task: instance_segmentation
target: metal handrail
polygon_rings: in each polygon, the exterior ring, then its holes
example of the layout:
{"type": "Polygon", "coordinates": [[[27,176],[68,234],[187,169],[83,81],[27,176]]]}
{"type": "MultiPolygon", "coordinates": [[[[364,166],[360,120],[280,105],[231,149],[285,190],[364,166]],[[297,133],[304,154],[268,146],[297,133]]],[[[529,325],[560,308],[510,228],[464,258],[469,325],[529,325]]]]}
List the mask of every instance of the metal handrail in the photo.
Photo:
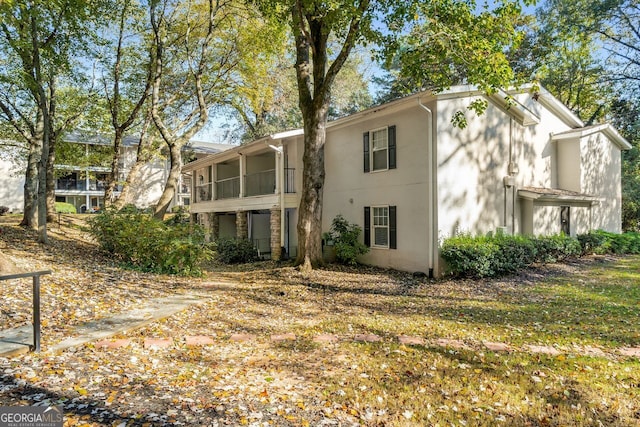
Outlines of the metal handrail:
{"type": "Polygon", "coordinates": [[[34,342],[30,350],[37,352],[40,352],[41,321],[40,316],[41,312],[40,307],[40,276],[53,273],[49,270],[44,270],[42,271],[5,275],[0,276],[0,280],[9,280],[32,277],[33,281],[33,338],[34,342]]]}

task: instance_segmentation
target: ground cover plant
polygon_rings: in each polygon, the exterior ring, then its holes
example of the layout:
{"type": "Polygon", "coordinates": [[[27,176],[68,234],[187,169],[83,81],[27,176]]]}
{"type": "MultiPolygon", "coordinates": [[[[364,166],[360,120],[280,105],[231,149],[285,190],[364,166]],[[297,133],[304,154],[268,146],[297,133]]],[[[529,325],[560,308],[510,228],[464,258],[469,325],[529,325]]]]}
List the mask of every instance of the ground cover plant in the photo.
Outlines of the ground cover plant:
{"type": "MultiPolygon", "coordinates": [[[[35,244],[31,235],[3,218],[0,222],[0,253],[18,265],[55,270],[43,283],[43,353],[0,360],[0,405],[63,404],[67,425],[101,426],[152,425],[274,425],[278,426],[365,425],[408,426],[424,425],[523,426],[632,426],[640,423],[640,360],[622,349],[639,347],[640,257],[593,256],[540,267],[500,279],[431,281],[402,273],[371,268],[335,266],[304,275],[291,267],[270,262],[230,267],[211,263],[206,278],[189,278],[160,275],[119,269],[73,226],[51,230],[52,247],[35,244]],[[115,337],[131,339],[130,346],[103,350],[90,343],[57,353],[46,353],[47,347],[73,333],[73,326],[143,304],[149,298],[186,293],[201,294],[201,303],[173,316],[115,337]],[[173,338],[173,345],[165,349],[144,348],[145,338],[173,338]],[[211,337],[214,345],[190,347],[184,339],[190,334],[211,337]],[[399,334],[424,339],[421,345],[399,344],[399,334]],[[374,334],[381,339],[375,343],[354,340],[360,334],[374,334]],[[314,342],[318,334],[337,335],[337,342],[314,342]],[[489,350],[488,343],[503,343],[509,351],[489,350]],[[272,335],[295,334],[295,340],[272,340],[272,335]],[[231,341],[232,334],[254,335],[246,341],[231,341]],[[541,346],[557,350],[553,353],[536,351],[541,346]]],[[[30,283],[0,283],[0,291],[7,299],[0,312],[0,329],[29,321],[30,296],[19,288],[30,283]]]]}

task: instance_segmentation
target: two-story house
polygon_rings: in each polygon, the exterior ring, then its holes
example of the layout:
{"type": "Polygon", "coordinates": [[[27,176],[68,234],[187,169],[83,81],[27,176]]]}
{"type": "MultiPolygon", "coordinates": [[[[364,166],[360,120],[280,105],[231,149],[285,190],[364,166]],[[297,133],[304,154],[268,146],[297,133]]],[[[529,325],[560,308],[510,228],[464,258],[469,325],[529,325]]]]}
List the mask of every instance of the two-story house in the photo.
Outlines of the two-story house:
{"type": "MultiPolygon", "coordinates": [[[[55,164],[56,174],[55,191],[56,201],[69,203],[75,206],[78,213],[93,212],[100,210],[104,205],[105,185],[110,168],[105,166],[109,163],[112,153],[112,139],[106,136],[85,132],[73,132],[64,136],[63,145],[76,152],[74,158],[82,159],[81,164],[55,164]]],[[[143,165],[140,169],[138,179],[132,184],[131,202],[142,209],[154,205],[162,193],[170,167],[166,158],[157,157],[143,165]]],[[[0,184],[0,205],[9,207],[12,212],[20,212],[24,205],[23,196],[24,178],[22,169],[25,167],[10,161],[0,159],[0,172],[5,177],[0,184]]],[[[138,138],[134,136],[125,136],[122,140],[118,182],[124,182],[132,166],[136,162],[138,138]]],[[[197,141],[192,141],[183,150],[184,155],[197,159],[229,149],[232,145],[197,141]]],[[[191,204],[191,176],[186,174],[181,176],[172,206],[183,206],[191,204]]],[[[119,195],[122,185],[117,184],[115,195],[119,195]]]]}
{"type": "MultiPolygon", "coordinates": [[[[500,229],[505,232],[538,235],[564,232],[572,236],[593,229],[621,232],[621,150],[629,149],[631,145],[608,124],[587,127],[552,95],[542,88],[535,92],[529,88],[486,96],[473,87],[459,86],[437,94],[424,92],[330,122],[327,127],[323,213],[323,230],[328,230],[334,217],[339,214],[363,228],[363,240],[372,250],[360,258],[363,263],[402,270],[438,274],[440,267],[438,248],[439,241],[458,232],[483,233],[500,229]],[[452,125],[452,118],[476,99],[487,101],[487,111],[477,117],[467,111],[467,126],[462,128],[452,125]]],[[[235,236],[252,239],[260,251],[279,259],[282,247],[289,256],[295,256],[297,247],[296,221],[300,199],[303,144],[302,129],[272,135],[224,152],[205,157],[185,166],[184,170],[193,172],[194,199],[190,210],[214,237],[235,236]]]]}

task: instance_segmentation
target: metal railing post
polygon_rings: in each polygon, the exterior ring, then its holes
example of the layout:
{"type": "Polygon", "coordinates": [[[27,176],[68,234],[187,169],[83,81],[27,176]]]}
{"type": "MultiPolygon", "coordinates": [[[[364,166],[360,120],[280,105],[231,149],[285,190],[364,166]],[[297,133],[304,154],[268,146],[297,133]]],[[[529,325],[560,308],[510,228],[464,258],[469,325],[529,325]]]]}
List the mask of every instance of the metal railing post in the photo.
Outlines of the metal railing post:
{"type": "Polygon", "coordinates": [[[28,273],[22,273],[6,275],[0,275],[0,280],[9,280],[32,277],[33,281],[32,289],[33,293],[32,305],[33,309],[33,345],[29,347],[33,351],[40,352],[41,348],[40,344],[41,332],[40,284],[40,275],[52,274],[50,270],[46,270],[44,271],[40,271],[28,273]]]}
{"type": "Polygon", "coordinates": [[[40,352],[41,319],[40,318],[40,275],[33,275],[33,324],[34,346],[33,350],[36,352],[40,352]]]}

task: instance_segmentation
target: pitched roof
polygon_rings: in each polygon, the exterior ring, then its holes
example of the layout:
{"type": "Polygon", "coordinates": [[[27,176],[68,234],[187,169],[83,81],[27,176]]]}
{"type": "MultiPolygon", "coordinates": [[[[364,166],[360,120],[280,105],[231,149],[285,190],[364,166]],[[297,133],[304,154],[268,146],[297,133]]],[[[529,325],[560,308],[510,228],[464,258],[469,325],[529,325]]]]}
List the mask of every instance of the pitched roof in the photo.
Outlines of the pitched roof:
{"type": "Polygon", "coordinates": [[[586,137],[596,133],[602,133],[612,142],[622,150],[628,150],[632,148],[632,145],[623,137],[619,134],[617,130],[607,123],[601,124],[578,128],[553,134],[551,135],[552,140],[561,140],[586,137]]]}
{"type": "Polygon", "coordinates": [[[596,203],[600,201],[598,197],[584,193],[577,192],[569,190],[553,188],[539,187],[520,187],[518,190],[518,196],[522,198],[544,202],[587,202],[596,203]]]}

